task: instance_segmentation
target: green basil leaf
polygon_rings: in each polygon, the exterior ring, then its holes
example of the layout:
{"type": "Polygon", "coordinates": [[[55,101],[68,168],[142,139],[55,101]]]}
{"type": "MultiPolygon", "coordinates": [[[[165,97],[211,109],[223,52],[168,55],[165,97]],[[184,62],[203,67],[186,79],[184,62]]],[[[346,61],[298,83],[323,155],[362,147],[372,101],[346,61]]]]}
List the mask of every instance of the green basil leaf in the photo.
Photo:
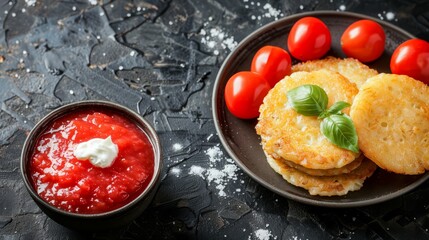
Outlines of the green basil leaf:
{"type": "Polygon", "coordinates": [[[344,109],[350,106],[352,106],[348,103],[343,101],[341,101],[334,103],[327,111],[328,113],[333,114],[337,114],[344,109]]]}
{"type": "Polygon", "coordinates": [[[303,85],[296,88],[292,89],[287,92],[288,101],[295,110],[299,113],[306,116],[317,116],[324,112],[327,106],[328,101],[328,97],[325,91],[320,87],[316,85],[303,85]]]}
{"type": "Polygon", "coordinates": [[[352,121],[347,115],[342,114],[342,115],[335,114],[324,118],[320,125],[321,132],[327,137],[330,142],[342,148],[350,150],[356,153],[360,152],[359,151],[358,144],[358,139],[357,135],[356,130],[352,121]]]}
{"type": "Polygon", "coordinates": [[[350,106],[350,104],[346,102],[342,101],[341,101],[334,103],[329,109],[321,113],[318,118],[321,119],[325,118],[333,114],[341,114],[341,110],[350,106]]]}

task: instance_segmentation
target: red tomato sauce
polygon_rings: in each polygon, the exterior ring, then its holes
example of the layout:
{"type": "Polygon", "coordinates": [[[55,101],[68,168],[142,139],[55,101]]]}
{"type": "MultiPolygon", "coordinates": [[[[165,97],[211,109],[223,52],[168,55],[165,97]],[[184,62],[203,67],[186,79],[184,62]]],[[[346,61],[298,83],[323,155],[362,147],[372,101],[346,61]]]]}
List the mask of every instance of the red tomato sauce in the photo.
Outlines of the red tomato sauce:
{"type": "Polygon", "coordinates": [[[83,110],[68,114],[58,119],[41,135],[37,141],[29,168],[34,188],[41,198],[50,204],[58,208],[69,212],[89,214],[100,213],[120,208],[133,200],[147,187],[154,173],[154,154],[152,146],[146,134],[135,124],[121,115],[108,111],[101,111],[83,110]],[[112,166],[105,168],[96,167],[87,160],[78,160],[74,155],[74,148],[80,143],[95,138],[105,138],[110,137],[118,147],[119,153],[112,166]]]}

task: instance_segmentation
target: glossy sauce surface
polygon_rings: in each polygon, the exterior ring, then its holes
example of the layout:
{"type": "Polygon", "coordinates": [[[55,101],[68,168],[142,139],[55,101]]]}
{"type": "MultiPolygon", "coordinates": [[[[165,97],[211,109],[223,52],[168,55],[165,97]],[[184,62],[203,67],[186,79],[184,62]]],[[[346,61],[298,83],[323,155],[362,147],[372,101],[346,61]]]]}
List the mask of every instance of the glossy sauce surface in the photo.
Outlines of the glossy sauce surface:
{"type": "Polygon", "coordinates": [[[29,169],[35,191],[48,203],[63,210],[76,213],[100,213],[120,208],[134,199],[147,187],[154,173],[154,155],[153,148],[147,136],[135,123],[116,113],[108,111],[83,110],[69,114],[58,119],[42,133],[38,140],[32,156],[29,169]],[[111,167],[101,168],[93,165],[88,161],[78,160],[73,153],[77,144],[96,138],[109,138],[118,146],[119,152],[111,167]]]}

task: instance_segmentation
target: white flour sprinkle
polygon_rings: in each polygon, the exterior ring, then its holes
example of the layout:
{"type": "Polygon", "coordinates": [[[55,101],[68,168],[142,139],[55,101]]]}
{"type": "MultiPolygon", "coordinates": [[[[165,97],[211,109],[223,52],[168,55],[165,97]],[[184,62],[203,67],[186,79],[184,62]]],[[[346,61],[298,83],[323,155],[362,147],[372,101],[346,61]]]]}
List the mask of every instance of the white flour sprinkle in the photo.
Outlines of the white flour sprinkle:
{"type": "Polygon", "coordinates": [[[175,145],[174,143],[172,147],[174,151],[179,151],[183,149],[183,146],[179,143],[175,143],[175,145]]]}
{"type": "Polygon", "coordinates": [[[37,1],[35,0],[25,0],[25,1],[28,7],[29,6],[35,6],[35,5],[37,1]]]}
{"type": "Polygon", "coordinates": [[[262,240],[268,240],[273,236],[269,230],[265,229],[259,229],[254,232],[254,233],[257,239],[262,240]]]}
{"type": "Polygon", "coordinates": [[[194,165],[192,166],[191,167],[189,173],[189,174],[194,175],[201,176],[199,177],[204,178],[204,175],[203,174],[206,170],[203,168],[199,166],[194,165]]]}
{"type": "Polygon", "coordinates": [[[91,5],[97,5],[97,0],[88,0],[91,5]]]}
{"type": "Polygon", "coordinates": [[[387,19],[385,20],[392,21],[397,21],[396,17],[395,19],[395,14],[393,12],[389,12],[383,11],[382,13],[378,13],[377,16],[382,20],[387,19]]]}
{"type": "MultiPolygon", "coordinates": [[[[263,18],[267,18],[277,20],[281,17],[285,16],[284,15],[279,9],[273,7],[271,4],[267,3],[262,6],[263,11],[264,9],[265,11],[262,15],[258,16],[253,15],[251,16],[251,20],[260,20],[263,18]]],[[[256,2],[256,4],[253,1],[249,3],[251,6],[255,6],[255,5],[259,8],[257,9],[261,9],[260,7],[261,3],[260,2],[256,2]]],[[[250,5],[245,5],[245,8],[249,8],[249,6],[250,5]]],[[[244,3],[249,2],[247,1],[243,0],[244,3]]]]}
{"type": "Polygon", "coordinates": [[[263,9],[267,10],[267,11],[263,16],[267,18],[275,18],[273,19],[278,20],[279,17],[283,16],[283,15],[280,10],[277,9],[272,6],[272,5],[268,3],[263,6],[263,9]]]}
{"type": "Polygon", "coordinates": [[[172,167],[174,168],[171,168],[171,173],[175,175],[176,177],[180,177],[179,176],[181,172],[181,169],[176,167],[172,167]]]}
{"type": "MultiPolygon", "coordinates": [[[[232,159],[225,157],[219,146],[214,146],[206,150],[205,153],[209,158],[210,164],[210,168],[206,169],[200,166],[192,165],[189,171],[189,174],[198,176],[206,180],[209,186],[213,186],[218,191],[218,195],[222,197],[227,196],[225,189],[227,185],[230,181],[237,181],[237,175],[238,167],[234,164],[232,159]],[[219,166],[224,166],[220,170],[214,167],[218,165],[219,166]]],[[[240,192],[240,190],[235,192],[240,192]]]]}
{"type": "Polygon", "coordinates": [[[213,146],[215,147],[210,148],[205,151],[206,155],[209,156],[211,164],[212,163],[213,163],[221,161],[223,157],[223,154],[221,150],[218,146],[213,146]]]}
{"type": "Polygon", "coordinates": [[[387,12],[386,15],[387,20],[391,21],[392,20],[395,18],[395,14],[391,12],[387,12]]]}
{"type": "Polygon", "coordinates": [[[201,43],[206,45],[208,48],[213,49],[213,52],[219,54],[220,50],[223,50],[227,49],[231,51],[236,47],[238,43],[235,41],[233,36],[230,36],[221,29],[219,27],[215,27],[207,30],[202,29],[199,34],[201,37],[201,43]]]}
{"type": "Polygon", "coordinates": [[[339,8],[340,11],[345,11],[346,10],[346,6],[344,5],[340,5],[339,8]]]}

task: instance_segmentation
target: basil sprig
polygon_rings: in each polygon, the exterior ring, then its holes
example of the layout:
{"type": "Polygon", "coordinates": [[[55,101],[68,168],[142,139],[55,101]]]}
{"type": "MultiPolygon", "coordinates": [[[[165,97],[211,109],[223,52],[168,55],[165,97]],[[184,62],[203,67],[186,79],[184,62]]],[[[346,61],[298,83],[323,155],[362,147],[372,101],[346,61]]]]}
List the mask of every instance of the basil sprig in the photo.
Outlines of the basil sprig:
{"type": "Polygon", "coordinates": [[[326,108],[328,103],[328,97],[325,91],[320,87],[316,85],[302,85],[302,86],[295,88],[287,92],[288,101],[297,112],[303,115],[308,116],[317,116],[321,114],[326,108]]]}
{"type": "Polygon", "coordinates": [[[327,110],[328,97],[325,91],[320,86],[307,84],[293,89],[287,92],[288,101],[291,106],[299,113],[306,116],[316,116],[321,120],[320,129],[323,135],[332,143],[342,148],[347,149],[355,153],[359,152],[357,135],[356,130],[352,121],[349,117],[341,112],[345,108],[350,106],[348,102],[340,101],[335,103],[327,110]]]}

